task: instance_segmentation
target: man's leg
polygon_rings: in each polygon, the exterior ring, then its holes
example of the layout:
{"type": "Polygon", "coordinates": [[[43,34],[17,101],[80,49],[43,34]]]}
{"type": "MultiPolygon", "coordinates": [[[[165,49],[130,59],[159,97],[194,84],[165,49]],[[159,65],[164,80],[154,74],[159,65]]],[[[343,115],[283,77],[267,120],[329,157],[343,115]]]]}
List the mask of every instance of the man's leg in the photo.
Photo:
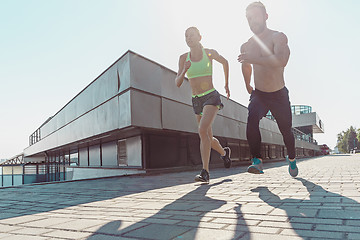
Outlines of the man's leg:
{"type": "Polygon", "coordinates": [[[259,123],[261,119],[265,116],[268,111],[268,107],[264,104],[260,97],[254,91],[250,97],[250,101],[248,109],[248,116],[247,129],[246,133],[249,146],[252,157],[253,164],[248,168],[248,172],[253,173],[263,173],[262,168],[261,145],[261,136],[259,127],[259,123]]]}
{"type": "Polygon", "coordinates": [[[288,154],[288,159],[290,164],[289,171],[291,176],[296,177],[298,173],[298,169],[297,168],[295,159],[296,155],[295,150],[295,139],[292,130],[292,116],[291,107],[290,103],[287,89],[285,87],[278,95],[273,97],[274,101],[271,101],[270,106],[270,110],[272,114],[276,120],[281,133],[282,133],[283,138],[288,154]]]}
{"type": "Polygon", "coordinates": [[[246,134],[252,157],[261,158],[261,136],[259,127],[259,123],[261,119],[265,116],[268,111],[267,106],[261,101],[260,97],[253,93],[250,99],[250,102],[248,108],[248,116],[246,134]]]}
{"type": "Polygon", "coordinates": [[[294,136],[292,130],[292,116],[291,107],[288,95],[287,89],[283,89],[279,94],[269,101],[270,105],[270,110],[276,121],[278,125],[279,129],[282,134],[283,138],[290,160],[294,160],[296,155],[295,154],[295,141],[294,136]]]}

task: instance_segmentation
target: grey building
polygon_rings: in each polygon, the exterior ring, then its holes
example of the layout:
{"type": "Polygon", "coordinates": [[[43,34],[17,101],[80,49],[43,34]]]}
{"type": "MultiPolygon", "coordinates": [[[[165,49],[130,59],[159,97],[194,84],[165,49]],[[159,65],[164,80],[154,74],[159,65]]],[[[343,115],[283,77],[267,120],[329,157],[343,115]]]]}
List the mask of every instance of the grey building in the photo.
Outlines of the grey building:
{"type": "MultiPolygon", "coordinates": [[[[29,138],[29,146],[24,151],[23,157],[24,164],[44,164],[48,180],[68,180],[140,173],[157,169],[180,167],[191,167],[201,164],[196,121],[191,104],[191,90],[189,84],[186,80],[181,88],[177,88],[173,82],[177,73],[131,51],[126,53],[88,85],[53,116],[46,120],[29,138]]],[[[213,132],[223,145],[231,146],[232,151],[232,161],[249,161],[250,153],[246,138],[247,108],[232,100],[228,100],[222,95],[222,100],[225,106],[219,113],[214,122],[213,132]]],[[[274,121],[264,117],[260,123],[262,138],[262,151],[265,159],[283,158],[287,154],[280,131],[274,121]]],[[[318,146],[312,142],[296,139],[297,157],[313,156],[320,150],[318,146]]],[[[212,152],[211,159],[212,164],[221,163],[219,156],[216,152],[212,152]]]]}

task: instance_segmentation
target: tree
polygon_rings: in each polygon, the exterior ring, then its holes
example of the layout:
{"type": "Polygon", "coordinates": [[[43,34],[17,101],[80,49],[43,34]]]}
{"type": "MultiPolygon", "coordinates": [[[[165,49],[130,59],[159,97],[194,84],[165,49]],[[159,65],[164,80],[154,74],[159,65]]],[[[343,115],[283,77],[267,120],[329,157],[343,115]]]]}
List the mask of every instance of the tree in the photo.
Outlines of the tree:
{"type": "Polygon", "coordinates": [[[346,131],[342,131],[344,132],[338,134],[338,141],[337,146],[340,152],[347,153],[348,153],[356,148],[359,149],[360,149],[360,143],[359,145],[360,135],[360,129],[357,129],[352,126],[346,131]]]}
{"type": "Polygon", "coordinates": [[[348,141],[348,147],[349,149],[347,150],[351,151],[355,149],[357,149],[358,145],[357,133],[355,129],[352,126],[350,129],[348,141]]]}

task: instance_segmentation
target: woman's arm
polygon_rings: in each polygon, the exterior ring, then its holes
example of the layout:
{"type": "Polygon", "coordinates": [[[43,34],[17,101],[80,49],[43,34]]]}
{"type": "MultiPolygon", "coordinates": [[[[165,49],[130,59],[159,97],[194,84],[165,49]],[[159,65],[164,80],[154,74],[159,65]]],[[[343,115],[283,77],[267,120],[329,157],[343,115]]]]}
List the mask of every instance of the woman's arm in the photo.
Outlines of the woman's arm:
{"type": "Polygon", "coordinates": [[[182,85],[185,75],[187,71],[190,67],[191,66],[191,62],[189,61],[186,62],[186,54],[184,54],[179,57],[179,67],[177,75],[175,79],[175,83],[177,87],[180,87],[182,85]]]}
{"type": "Polygon", "coordinates": [[[213,59],[222,64],[223,66],[224,73],[225,79],[225,87],[224,87],[226,91],[227,95],[227,99],[229,99],[230,95],[229,84],[229,66],[228,61],[215,50],[213,49],[209,50],[208,49],[208,54],[209,58],[213,59]]]}

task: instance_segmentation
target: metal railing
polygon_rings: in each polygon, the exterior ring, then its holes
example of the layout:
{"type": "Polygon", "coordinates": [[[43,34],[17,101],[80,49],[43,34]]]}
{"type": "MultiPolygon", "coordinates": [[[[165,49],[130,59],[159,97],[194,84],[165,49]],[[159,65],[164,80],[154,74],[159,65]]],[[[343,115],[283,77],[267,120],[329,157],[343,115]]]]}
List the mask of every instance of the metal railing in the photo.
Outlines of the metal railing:
{"type": "Polygon", "coordinates": [[[306,134],[295,128],[292,128],[292,131],[294,135],[295,139],[308,142],[312,143],[317,144],[316,140],[310,136],[306,134]]]}

